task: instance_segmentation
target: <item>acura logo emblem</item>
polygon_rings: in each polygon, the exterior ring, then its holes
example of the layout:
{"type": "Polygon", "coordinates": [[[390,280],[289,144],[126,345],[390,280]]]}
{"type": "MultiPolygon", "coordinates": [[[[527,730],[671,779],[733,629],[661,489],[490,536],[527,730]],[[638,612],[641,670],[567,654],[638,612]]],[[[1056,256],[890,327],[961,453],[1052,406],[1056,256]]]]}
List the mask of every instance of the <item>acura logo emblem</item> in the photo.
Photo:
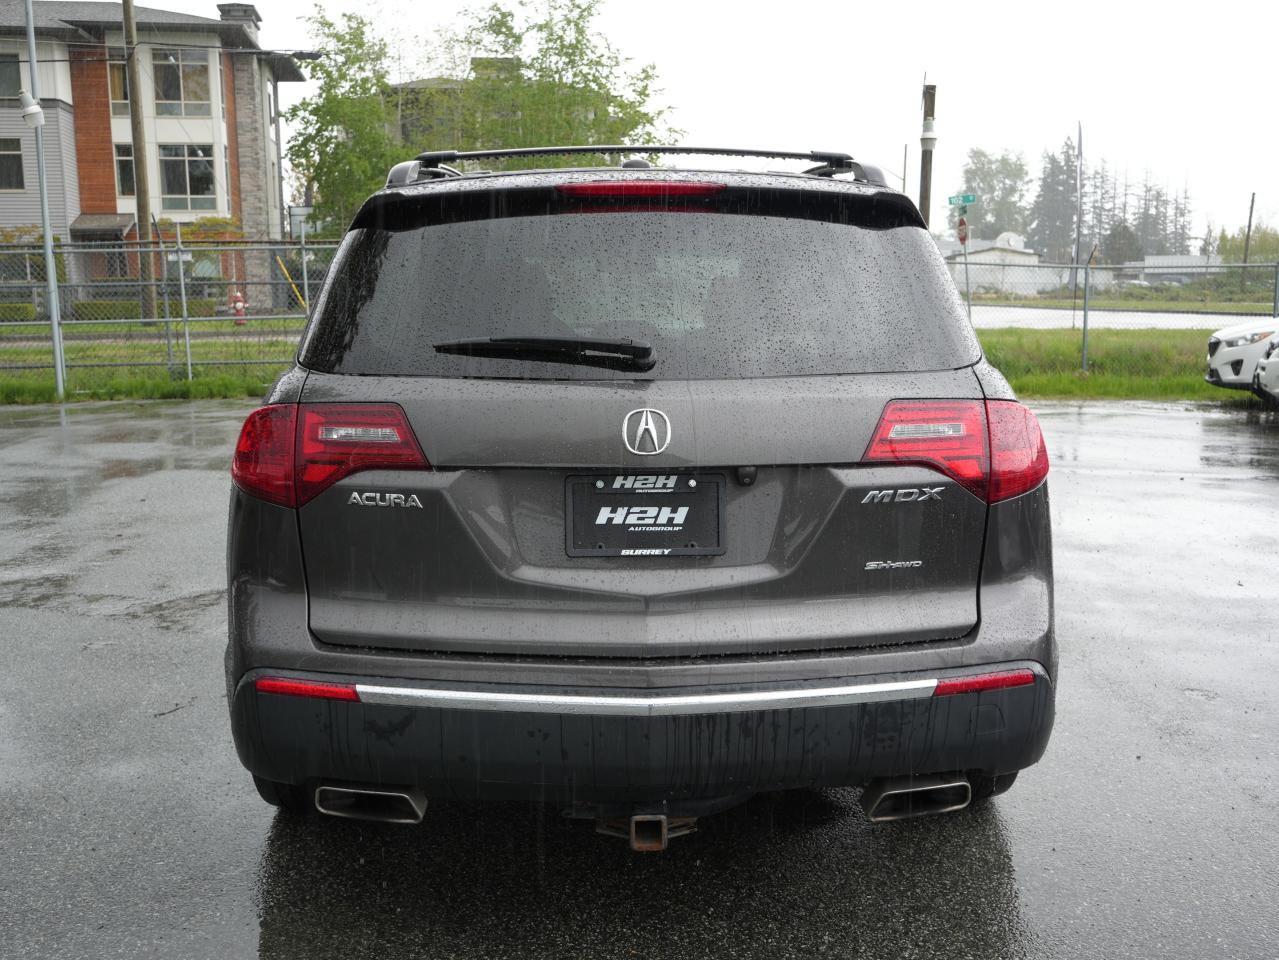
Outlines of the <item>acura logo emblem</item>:
{"type": "Polygon", "coordinates": [[[639,455],[653,455],[662,453],[670,443],[672,432],[669,418],[659,410],[648,408],[641,408],[629,412],[625,417],[623,423],[623,440],[628,452],[639,455]]]}

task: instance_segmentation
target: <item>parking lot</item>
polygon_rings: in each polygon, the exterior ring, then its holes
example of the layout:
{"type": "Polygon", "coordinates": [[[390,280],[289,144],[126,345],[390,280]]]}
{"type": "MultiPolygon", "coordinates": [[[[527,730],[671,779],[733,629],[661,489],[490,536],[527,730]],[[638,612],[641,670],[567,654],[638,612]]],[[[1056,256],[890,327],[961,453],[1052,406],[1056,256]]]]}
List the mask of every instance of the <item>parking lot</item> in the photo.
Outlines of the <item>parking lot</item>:
{"type": "Polygon", "coordinates": [[[991,805],[956,815],[871,828],[850,790],[765,797],[710,820],[663,855],[640,855],[538,807],[432,805],[421,828],[282,818],[258,799],[230,744],[222,675],[225,622],[223,553],[230,450],[248,401],[0,408],[0,916],[0,951],[10,956],[179,957],[573,957],[920,956],[959,957],[1274,957],[1279,949],[1274,864],[1279,858],[1279,611],[1275,537],[1279,518],[1279,422],[1274,414],[1159,404],[1036,404],[1051,454],[1061,672],[1056,731],[1045,758],[991,805]]]}

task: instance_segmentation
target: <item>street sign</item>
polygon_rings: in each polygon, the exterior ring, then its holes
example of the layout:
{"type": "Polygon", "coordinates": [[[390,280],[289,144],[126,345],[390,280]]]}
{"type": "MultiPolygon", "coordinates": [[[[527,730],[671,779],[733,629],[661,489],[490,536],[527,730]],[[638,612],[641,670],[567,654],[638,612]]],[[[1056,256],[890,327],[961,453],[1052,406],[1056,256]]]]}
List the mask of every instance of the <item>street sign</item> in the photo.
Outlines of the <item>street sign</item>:
{"type": "Polygon", "coordinates": [[[968,241],[968,225],[965,217],[960,217],[957,226],[957,232],[958,240],[961,244],[966,246],[968,241]]]}
{"type": "Polygon", "coordinates": [[[967,205],[962,205],[957,207],[955,211],[957,215],[962,216],[966,215],[968,211],[967,205]]]}
{"type": "MultiPolygon", "coordinates": [[[[183,262],[191,262],[193,259],[193,254],[189,251],[182,251],[180,258],[183,262]]],[[[169,252],[166,256],[167,262],[178,262],[179,258],[179,254],[176,252],[169,252]]]]}
{"type": "Polygon", "coordinates": [[[949,205],[956,206],[970,204],[976,202],[976,195],[972,194],[964,194],[962,195],[955,195],[948,198],[949,205]]]}

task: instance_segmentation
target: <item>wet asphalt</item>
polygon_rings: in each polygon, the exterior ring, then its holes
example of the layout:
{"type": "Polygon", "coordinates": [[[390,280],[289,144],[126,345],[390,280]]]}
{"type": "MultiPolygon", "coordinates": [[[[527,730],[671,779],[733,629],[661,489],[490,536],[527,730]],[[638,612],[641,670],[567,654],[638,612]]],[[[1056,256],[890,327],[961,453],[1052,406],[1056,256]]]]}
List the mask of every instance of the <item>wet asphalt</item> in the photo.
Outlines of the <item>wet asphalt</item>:
{"type": "Polygon", "coordinates": [[[197,402],[0,409],[0,955],[8,957],[815,957],[1277,957],[1279,950],[1279,423],[1274,414],[1151,404],[1038,404],[1052,459],[1061,672],[1055,734],[1045,758],[991,805],[948,817],[871,828],[849,790],[764,797],[714,818],[662,855],[640,855],[538,807],[433,804],[421,829],[282,818],[258,799],[230,744],[220,665],[225,638],[223,556],[228,456],[247,403],[197,402]]]}

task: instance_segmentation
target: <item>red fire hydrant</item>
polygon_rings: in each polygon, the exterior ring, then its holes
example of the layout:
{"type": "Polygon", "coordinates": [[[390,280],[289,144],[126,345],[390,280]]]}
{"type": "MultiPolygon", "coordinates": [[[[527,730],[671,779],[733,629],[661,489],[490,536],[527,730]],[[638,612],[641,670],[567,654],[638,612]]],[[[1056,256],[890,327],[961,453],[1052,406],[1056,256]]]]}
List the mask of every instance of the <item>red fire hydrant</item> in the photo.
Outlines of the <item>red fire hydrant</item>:
{"type": "Polygon", "coordinates": [[[232,296],[231,305],[235,318],[234,325],[246,325],[246,318],[245,302],[241,293],[237,292],[232,296]]]}

